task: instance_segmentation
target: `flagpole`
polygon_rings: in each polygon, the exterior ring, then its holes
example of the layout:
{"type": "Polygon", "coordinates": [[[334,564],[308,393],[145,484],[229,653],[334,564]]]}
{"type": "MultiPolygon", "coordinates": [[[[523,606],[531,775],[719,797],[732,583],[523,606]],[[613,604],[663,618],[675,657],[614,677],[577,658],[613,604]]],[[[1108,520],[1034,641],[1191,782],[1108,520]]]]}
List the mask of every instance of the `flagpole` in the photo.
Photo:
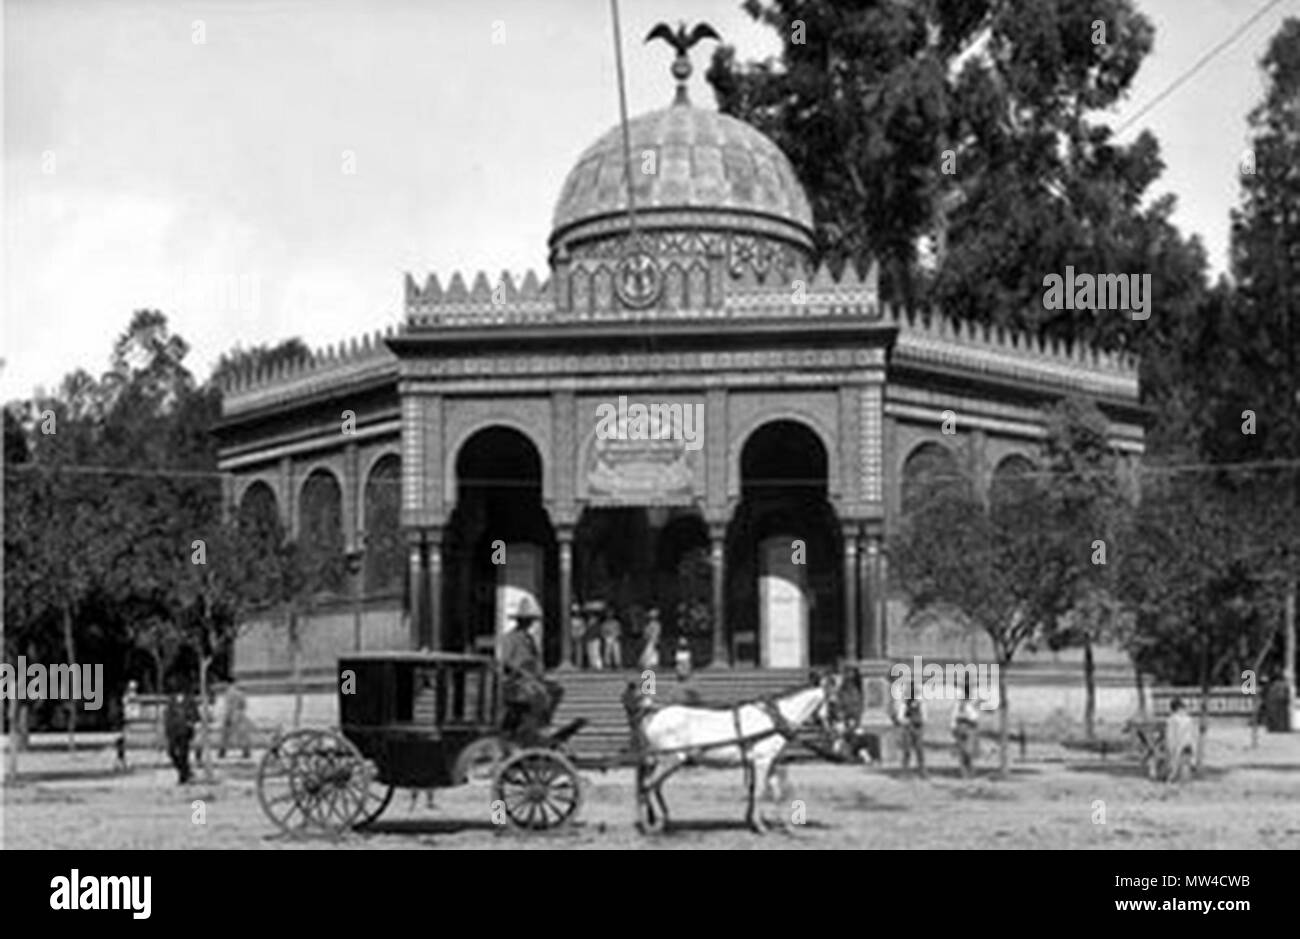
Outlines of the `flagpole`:
{"type": "Polygon", "coordinates": [[[612,16],[621,123],[623,142],[629,226],[629,242],[635,243],[637,233],[635,207],[632,178],[630,136],[627,112],[625,80],[621,43],[621,36],[618,7],[618,0],[610,0],[612,16]]]}

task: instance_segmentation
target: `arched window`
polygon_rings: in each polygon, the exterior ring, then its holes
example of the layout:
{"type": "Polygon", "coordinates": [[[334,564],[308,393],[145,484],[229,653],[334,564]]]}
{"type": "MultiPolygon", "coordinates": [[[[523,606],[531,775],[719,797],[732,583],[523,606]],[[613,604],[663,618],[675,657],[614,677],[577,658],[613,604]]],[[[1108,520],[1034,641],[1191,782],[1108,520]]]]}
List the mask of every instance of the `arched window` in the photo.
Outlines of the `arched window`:
{"type": "Polygon", "coordinates": [[[400,591],[403,583],[405,554],[400,521],[400,497],[401,467],[400,458],[395,455],[388,455],[377,461],[371,469],[365,483],[363,528],[365,535],[365,591],[370,594],[400,591]]]}
{"type": "Polygon", "coordinates": [[[936,443],[924,443],[911,453],[904,464],[902,478],[901,509],[904,516],[910,515],[928,501],[941,495],[973,498],[973,489],[969,477],[962,471],[954,454],[948,448],[936,443]]]}
{"type": "Polygon", "coordinates": [[[334,475],[324,470],[315,470],[308,476],[301,489],[298,543],[304,581],[308,590],[315,592],[339,592],[343,591],[346,572],[342,512],[342,492],[334,475]]]}

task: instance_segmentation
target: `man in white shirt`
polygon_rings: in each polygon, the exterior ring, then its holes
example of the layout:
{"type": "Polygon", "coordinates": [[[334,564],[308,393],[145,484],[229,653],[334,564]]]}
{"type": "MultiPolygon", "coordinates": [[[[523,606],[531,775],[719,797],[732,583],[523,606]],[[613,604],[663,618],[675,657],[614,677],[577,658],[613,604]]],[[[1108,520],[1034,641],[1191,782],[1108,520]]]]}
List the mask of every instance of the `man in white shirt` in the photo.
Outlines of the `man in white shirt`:
{"type": "Polygon", "coordinates": [[[1170,704],[1170,713],[1165,726],[1165,740],[1168,771],[1167,781],[1176,782],[1180,781],[1186,768],[1191,766],[1195,758],[1197,735],[1196,723],[1184,708],[1183,703],[1180,698],[1174,698],[1170,704]]]}
{"type": "Polygon", "coordinates": [[[961,699],[954,710],[951,725],[953,735],[956,741],[958,755],[963,776],[967,778],[973,775],[973,764],[978,736],[978,711],[971,699],[961,699]]]}

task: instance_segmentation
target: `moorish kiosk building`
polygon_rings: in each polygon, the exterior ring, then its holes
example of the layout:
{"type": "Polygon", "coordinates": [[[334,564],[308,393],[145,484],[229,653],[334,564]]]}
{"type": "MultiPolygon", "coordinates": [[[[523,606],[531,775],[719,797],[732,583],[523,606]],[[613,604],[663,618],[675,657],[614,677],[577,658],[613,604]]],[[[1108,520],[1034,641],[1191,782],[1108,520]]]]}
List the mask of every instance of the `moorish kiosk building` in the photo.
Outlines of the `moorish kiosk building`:
{"type": "MultiPolygon", "coordinates": [[[[397,329],[326,350],[296,365],[238,377],[223,390],[220,460],[231,510],[277,520],[287,536],[335,551],[348,564],[300,620],[296,657],[302,675],[329,691],[336,655],[358,649],[492,650],[520,598],[528,595],[543,612],[540,638],[548,668],[568,668],[582,639],[568,628],[571,604],[613,604],[630,634],[647,608],[660,609],[666,648],[686,634],[699,674],[762,676],[850,659],[879,665],[915,654],[965,656],[979,652],[933,623],[912,621],[890,584],[887,539],[907,510],[911,483],[927,473],[964,474],[983,497],[998,474],[1032,467],[1044,434],[1043,408],[1066,393],[1088,395],[1111,418],[1113,445],[1135,460],[1144,447],[1134,360],[953,322],[939,313],[908,315],[879,302],[876,269],[834,276],[814,263],[811,207],[789,161],[773,142],[745,122],[690,104],[681,86],[673,104],[629,121],[634,212],[629,212],[622,129],[615,126],[578,156],[555,205],[546,276],[405,279],[405,322],[397,329]],[[646,426],[636,405],[697,420],[646,426]]],[[[243,631],[233,668],[250,689],[254,711],[287,690],[291,659],[285,625],[270,616],[243,631]]],[[[331,709],[332,692],[308,709],[331,709]]]]}

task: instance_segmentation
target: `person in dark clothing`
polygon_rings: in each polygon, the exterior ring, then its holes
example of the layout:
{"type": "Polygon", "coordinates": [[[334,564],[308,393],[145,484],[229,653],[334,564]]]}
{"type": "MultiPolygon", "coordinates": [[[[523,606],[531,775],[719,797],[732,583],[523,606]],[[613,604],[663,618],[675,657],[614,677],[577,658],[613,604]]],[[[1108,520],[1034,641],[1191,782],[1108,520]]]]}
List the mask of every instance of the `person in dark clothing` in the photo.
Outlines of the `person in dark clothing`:
{"type": "Polygon", "coordinates": [[[194,725],[199,719],[198,708],[192,697],[186,692],[177,692],[169,699],[164,718],[164,726],[169,757],[178,774],[179,784],[188,784],[192,775],[190,764],[190,749],[194,733],[194,725]]]}
{"type": "Polygon", "coordinates": [[[545,679],[541,653],[529,627],[540,618],[535,607],[528,598],[523,598],[515,615],[516,627],[504,637],[502,649],[503,697],[514,712],[511,729],[526,743],[536,743],[543,728],[548,725],[563,694],[563,688],[557,683],[545,679]]]}
{"type": "Polygon", "coordinates": [[[905,699],[896,699],[891,717],[895,725],[899,727],[899,736],[903,773],[909,772],[910,759],[915,756],[918,776],[923,779],[927,778],[924,760],[924,711],[921,701],[916,698],[914,688],[905,699]]]}

